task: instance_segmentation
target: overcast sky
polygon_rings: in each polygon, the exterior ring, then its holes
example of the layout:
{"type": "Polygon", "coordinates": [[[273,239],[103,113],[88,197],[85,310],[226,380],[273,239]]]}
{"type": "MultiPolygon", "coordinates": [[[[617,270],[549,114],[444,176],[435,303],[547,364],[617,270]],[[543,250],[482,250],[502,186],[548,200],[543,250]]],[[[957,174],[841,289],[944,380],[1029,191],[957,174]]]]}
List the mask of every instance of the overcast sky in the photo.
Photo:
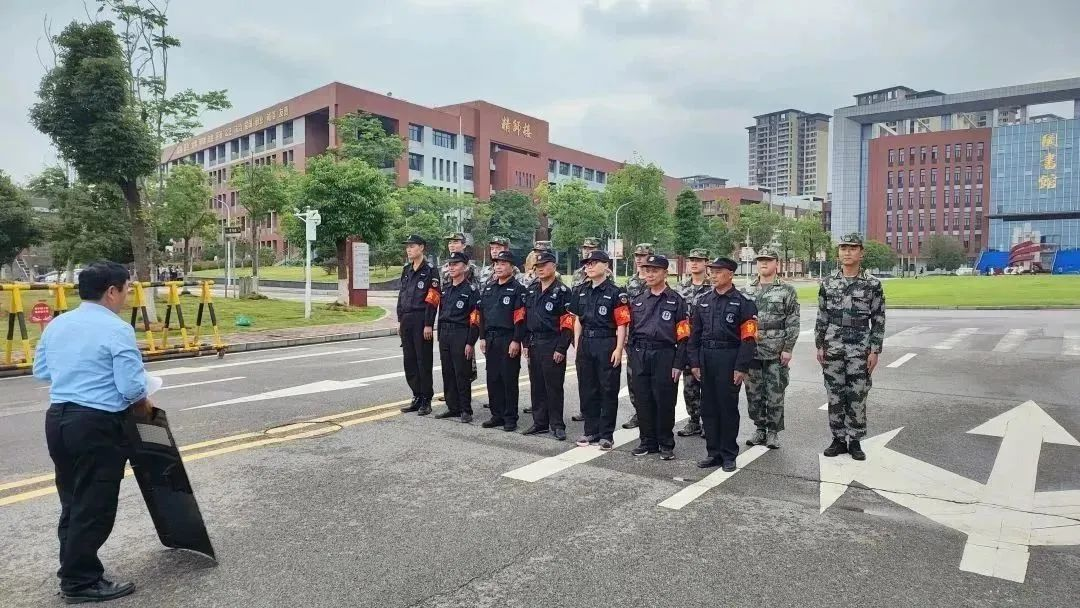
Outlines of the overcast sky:
{"type": "MultiPolygon", "coordinates": [[[[234,109],[202,118],[205,125],[214,126],[335,80],[425,105],[442,105],[479,98],[550,121],[552,141],[622,161],[637,154],[662,166],[669,175],[712,174],[743,185],[747,180],[746,131],[754,116],[789,107],[825,114],[852,103],[854,93],[899,85],[950,92],[1080,76],[1080,3],[1075,0],[982,1],[918,0],[349,0],[285,1],[173,0],[169,13],[172,31],[184,44],[170,56],[172,87],[228,90],[234,109]]],[[[26,119],[43,70],[35,52],[46,13],[59,30],[74,18],[85,18],[80,0],[0,0],[0,30],[5,52],[0,67],[0,168],[20,181],[56,161],[50,144],[26,119]]]]}

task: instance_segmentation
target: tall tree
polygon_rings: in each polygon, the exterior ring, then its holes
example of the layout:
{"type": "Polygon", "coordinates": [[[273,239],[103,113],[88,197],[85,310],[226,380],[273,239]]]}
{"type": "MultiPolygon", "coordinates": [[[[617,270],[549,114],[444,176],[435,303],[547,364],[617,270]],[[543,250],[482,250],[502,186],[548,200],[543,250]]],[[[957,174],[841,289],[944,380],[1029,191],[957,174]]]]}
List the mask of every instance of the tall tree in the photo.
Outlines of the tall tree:
{"type": "Polygon", "coordinates": [[[607,206],[614,213],[620,205],[627,205],[619,214],[619,236],[623,238],[628,250],[636,243],[647,241],[656,244],[661,244],[672,240],[672,217],[668,210],[667,197],[663,182],[663,172],[661,168],[652,163],[646,164],[637,161],[625,165],[622,169],[610,174],[604,194],[607,206]]]}
{"type": "Polygon", "coordinates": [[[789,267],[787,265],[788,260],[798,255],[795,252],[798,241],[798,237],[796,233],[796,219],[785,216],[781,216],[780,221],[778,222],[775,234],[775,241],[778,246],[780,256],[784,264],[781,268],[789,267]]]}
{"type": "Polygon", "coordinates": [[[874,269],[882,271],[887,271],[892,269],[897,265],[898,259],[895,251],[883,243],[873,240],[866,240],[864,246],[864,253],[862,266],[867,269],[874,269]]]}
{"type": "Polygon", "coordinates": [[[780,214],[775,212],[764,202],[740,206],[736,233],[736,237],[739,242],[745,242],[748,234],[750,241],[745,244],[757,250],[772,243],[776,236],[776,230],[780,223],[782,218],[780,214]]]}
{"type": "Polygon", "coordinates": [[[164,203],[160,210],[160,220],[162,233],[164,237],[182,240],[184,245],[184,263],[185,273],[191,273],[191,240],[197,236],[207,235],[208,229],[217,225],[218,217],[210,208],[208,204],[213,194],[205,174],[201,168],[193,165],[181,164],[172,169],[165,186],[164,203]]]}
{"type": "Polygon", "coordinates": [[[736,241],[736,237],[727,221],[718,217],[714,217],[709,219],[706,225],[706,236],[703,246],[707,247],[713,257],[728,256],[732,256],[736,241]]]}
{"type": "Polygon", "coordinates": [[[478,264],[486,263],[489,249],[487,245],[491,234],[491,222],[493,215],[492,207],[489,201],[476,201],[471,211],[471,215],[465,225],[465,231],[472,235],[474,251],[473,255],[476,259],[478,264]]]}
{"type": "Polygon", "coordinates": [[[404,155],[406,147],[404,139],[395,133],[387,133],[381,121],[376,117],[365,112],[357,112],[344,115],[333,120],[340,140],[336,153],[339,158],[360,159],[379,169],[394,167],[394,163],[404,155]]]}
{"type": "Polygon", "coordinates": [[[30,117],[36,128],[50,138],[64,159],[72,164],[82,179],[92,183],[113,184],[123,193],[131,227],[131,241],[138,278],[149,280],[148,221],[139,191],[139,182],[158,166],[158,146],[133,100],[129,76],[120,44],[109,22],[86,24],[72,22],[55,40],[59,62],[43,76],[38,93],[39,101],[31,108],[30,117]]]}
{"type": "Polygon", "coordinates": [[[552,233],[552,247],[557,251],[565,252],[578,249],[585,238],[592,237],[600,238],[608,232],[609,214],[602,201],[602,197],[596,192],[588,189],[584,182],[575,180],[564,184],[550,187],[545,182],[536,190],[542,209],[554,226],[552,233]]]}
{"type": "Polygon", "coordinates": [[[702,214],[702,204],[696,193],[690,189],[685,189],[677,196],[674,217],[674,250],[677,255],[682,256],[688,255],[691,249],[702,246],[705,239],[706,229],[702,214]]]}
{"type": "Polygon", "coordinates": [[[927,251],[928,257],[927,266],[929,270],[940,269],[948,271],[956,270],[968,260],[962,245],[957,239],[941,235],[931,235],[927,242],[927,251]]]}
{"type": "Polygon", "coordinates": [[[0,266],[13,263],[23,249],[41,242],[44,235],[39,221],[35,218],[28,198],[24,192],[12,182],[4,172],[0,170],[0,266]]]}
{"type": "Polygon", "coordinates": [[[238,203],[247,211],[247,225],[252,251],[252,275],[255,279],[254,289],[258,290],[259,262],[259,235],[261,224],[270,217],[271,213],[280,213],[286,209],[291,201],[293,175],[291,171],[277,164],[254,165],[251,161],[244,165],[237,165],[232,168],[229,184],[230,189],[236,190],[238,203]]]}
{"type": "Polygon", "coordinates": [[[804,215],[796,220],[794,230],[796,237],[795,251],[797,256],[801,256],[807,263],[807,268],[810,268],[820,252],[826,251],[830,249],[831,238],[828,232],[823,228],[820,213],[814,212],[804,215]]]}
{"type": "Polygon", "coordinates": [[[531,248],[539,222],[538,211],[531,198],[526,194],[513,190],[502,190],[491,196],[489,202],[491,210],[490,234],[508,238],[513,246],[531,248]]]}

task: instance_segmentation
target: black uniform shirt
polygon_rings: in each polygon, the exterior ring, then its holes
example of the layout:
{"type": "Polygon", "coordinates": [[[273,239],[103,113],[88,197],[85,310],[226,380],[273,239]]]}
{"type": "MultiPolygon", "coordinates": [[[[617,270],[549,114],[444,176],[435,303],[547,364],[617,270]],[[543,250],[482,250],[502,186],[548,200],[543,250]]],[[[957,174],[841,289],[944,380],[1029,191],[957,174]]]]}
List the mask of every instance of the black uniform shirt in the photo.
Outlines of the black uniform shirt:
{"type": "Polygon", "coordinates": [[[629,299],[624,289],[617,286],[609,277],[599,285],[594,287],[591,279],[576,288],[571,299],[569,310],[578,317],[584,330],[611,330],[612,335],[618,326],[626,325],[630,322],[629,299]]]}
{"type": "Polygon", "coordinates": [[[480,291],[466,279],[459,284],[447,283],[443,287],[438,318],[440,331],[450,328],[461,328],[468,327],[469,331],[468,340],[469,344],[474,344],[478,338],[479,330],[479,315],[480,291]]]}
{"type": "Polygon", "coordinates": [[[524,303],[525,286],[512,277],[504,283],[500,283],[496,280],[489,283],[482,288],[480,312],[480,333],[486,333],[492,330],[513,330],[513,341],[522,341],[525,334],[525,321],[526,317],[524,303]]]}
{"type": "Polygon", "coordinates": [[[655,344],[668,345],[676,349],[674,368],[681,369],[686,366],[686,350],[685,346],[690,334],[687,308],[684,299],[677,292],[666,286],[664,291],[655,295],[649,287],[631,301],[630,311],[631,315],[630,340],[631,347],[635,347],[635,341],[648,341],[655,344]]]}
{"type": "Polygon", "coordinates": [[[556,278],[547,290],[543,289],[541,281],[537,279],[530,284],[525,295],[527,338],[544,336],[551,337],[557,334],[559,339],[556,345],[556,351],[565,354],[573,338],[573,316],[568,312],[572,292],[556,278]]]}
{"type": "Polygon", "coordinates": [[[414,269],[412,263],[408,263],[403,266],[399,286],[399,295],[397,305],[397,312],[399,320],[403,314],[413,312],[425,312],[425,325],[433,327],[440,299],[440,283],[438,272],[424,260],[419,267],[414,269]]]}
{"type": "Polygon", "coordinates": [[[703,348],[730,347],[739,349],[733,370],[746,372],[753,360],[756,348],[757,320],[757,311],[755,303],[732,285],[723,294],[717,293],[715,288],[699,297],[690,315],[693,320],[688,348],[691,368],[701,368],[701,352],[703,348]]]}

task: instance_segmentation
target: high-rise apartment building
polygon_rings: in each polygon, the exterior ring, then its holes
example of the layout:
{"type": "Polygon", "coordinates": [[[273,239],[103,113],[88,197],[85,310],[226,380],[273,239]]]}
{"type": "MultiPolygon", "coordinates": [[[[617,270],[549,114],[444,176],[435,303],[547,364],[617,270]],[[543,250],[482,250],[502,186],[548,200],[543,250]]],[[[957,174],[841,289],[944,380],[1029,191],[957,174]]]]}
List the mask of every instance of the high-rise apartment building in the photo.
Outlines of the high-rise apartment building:
{"type": "Polygon", "coordinates": [[[824,196],[827,189],[828,163],[829,115],[824,114],[808,113],[792,109],[787,109],[755,117],[755,124],[748,127],[748,144],[749,186],[767,186],[775,195],[788,196],[824,196]]]}

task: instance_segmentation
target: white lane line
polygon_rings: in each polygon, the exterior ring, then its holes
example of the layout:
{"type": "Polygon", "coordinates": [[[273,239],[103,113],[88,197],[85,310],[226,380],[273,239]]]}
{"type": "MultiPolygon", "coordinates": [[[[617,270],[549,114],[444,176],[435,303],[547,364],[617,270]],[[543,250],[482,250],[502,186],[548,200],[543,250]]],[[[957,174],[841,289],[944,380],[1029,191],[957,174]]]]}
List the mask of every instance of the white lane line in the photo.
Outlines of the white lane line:
{"type": "Polygon", "coordinates": [[[403,357],[402,353],[401,354],[389,356],[374,358],[359,360],[349,361],[350,364],[363,363],[385,360],[402,358],[403,357]]]}
{"type": "Polygon", "coordinates": [[[966,338],[974,334],[978,331],[979,328],[967,327],[965,328],[959,328],[955,330],[946,338],[940,342],[932,346],[933,349],[946,350],[952,349],[958,344],[966,338]]]}
{"type": "Polygon", "coordinates": [[[999,341],[992,350],[995,352],[1013,352],[1019,345],[1023,343],[1029,333],[1029,329],[1010,329],[999,341]]]}
{"type": "Polygon", "coordinates": [[[736,457],[736,471],[730,472],[719,470],[713,472],[691,485],[684,488],[664,501],[660,502],[658,506],[674,510],[680,510],[688,504],[703,495],[709,490],[718,486],[744,468],[751,462],[770,450],[765,446],[758,445],[750,448],[736,457]]]}
{"type": "Polygon", "coordinates": [[[1071,356],[1080,356],[1080,330],[1065,330],[1063,336],[1063,354],[1071,356]]]}
{"type": "Polygon", "coordinates": [[[234,377],[196,382],[183,384],[162,386],[160,390],[164,390],[177,389],[210,384],[246,379],[243,375],[238,377],[234,377]]]}
{"type": "Polygon", "coordinates": [[[915,353],[907,353],[891,363],[885,367],[892,368],[897,368],[901,366],[905,363],[918,355],[915,353]]]}
{"type": "MultiPolygon", "coordinates": [[[[180,411],[195,410],[258,401],[305,395],[364,387],[370,383],[390,379],[403,377],[406,373],[402,371],[343,381],[335,380],[324,380],[246,396],[187,408],[180,411]]],[[[432,372],[441,370],[441,366],[434,366],[432,372]]]]}
{"type": "Polygon", "coordinates": [[[213,371],[219,369],[243,366],[257,365],[266,363],[336,355],[371,350],[367,348],[355,348],[351,349],[339,349],[325,352],[300,354],[223,363],[207,366],[192,366],[171,368],[151,371],[152,375],[163,376],[180,375],[213,371]]]}
{"type": "MultiPolygon", "coordinates": [[[[550,476],[567,469],[575,465],[585,463],[610,452],[601,451],[598,446],[591,445],[586,447],[575,447],[558,455],[540,460],[503,474],[504,477],[532,483],[550,476]]],[[[613,435],[613,443],[616,448],[629,442],[639,437],[641,433],[636,429],[617,429],[613,435]]],[[[683,393],[679,390],[675,414],[677,423],[687,418],[683,393]]],[[[628,391],[621,391],[620,395],[628,395],[628,391]]]]}
{"type": "Polygon", "coordinates": [[[913,326],[901,331],[886,338],[885,343],[891,345],[899,341],[903,341],[907,339],[919,335],[931,328],[928,326],[920,326],[913,326]]]}

